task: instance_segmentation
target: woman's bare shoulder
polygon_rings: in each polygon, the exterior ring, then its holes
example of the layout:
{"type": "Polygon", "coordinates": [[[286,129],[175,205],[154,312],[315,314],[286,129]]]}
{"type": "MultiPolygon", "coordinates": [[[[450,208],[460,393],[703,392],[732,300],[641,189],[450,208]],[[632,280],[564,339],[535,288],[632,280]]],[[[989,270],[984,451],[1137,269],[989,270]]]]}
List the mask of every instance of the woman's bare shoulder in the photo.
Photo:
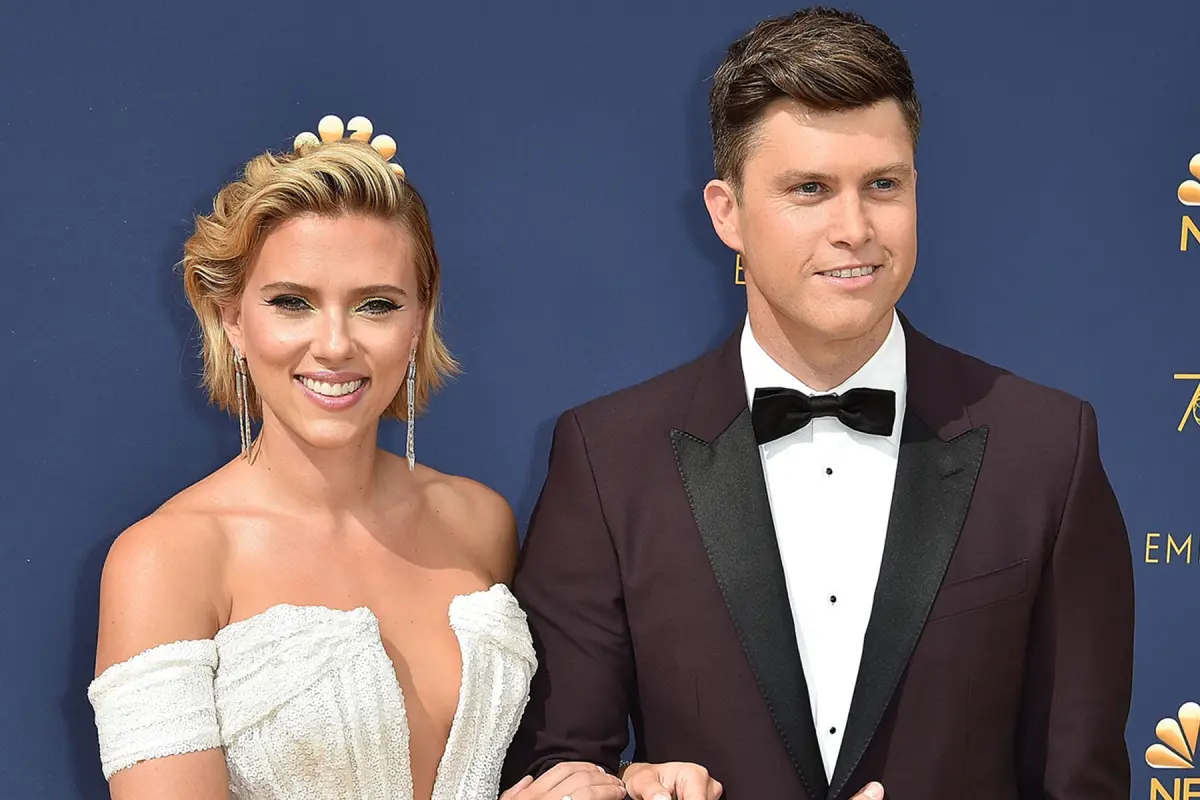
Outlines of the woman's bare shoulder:
{"type": "Polygon", "coordinates": [[[470,559],[486,571],[492,582],[509,584],[515,567],[518,545],[516,519],[507,500],[493,489],[473,479],[440,472],[425,467],[419,476],[428,511],[436,517],[439,523],[462,547],[470,559]]]}
{"type": "Polygon", "coordinates": [[[227,548],[218,508],[212,503],[212,487],[201,482],[179,493],[149,515],[129,527],[116,538],[107,555],[101,579],[97,672],[157,645],[180,641],[212,638],[220,626],[224,604],[224,565],[227,548]]]}

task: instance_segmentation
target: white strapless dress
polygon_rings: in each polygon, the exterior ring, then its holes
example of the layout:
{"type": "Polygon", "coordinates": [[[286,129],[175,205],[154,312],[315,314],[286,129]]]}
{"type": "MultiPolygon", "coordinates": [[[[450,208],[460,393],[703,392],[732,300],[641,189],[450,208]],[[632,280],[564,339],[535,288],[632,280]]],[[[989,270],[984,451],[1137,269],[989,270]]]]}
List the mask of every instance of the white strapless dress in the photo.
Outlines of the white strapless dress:
{"type": "MultiPolygon", "coordinates": [[[[104,777],[147,759],[223,747],[233,796],[241,800],[413,800],[408,727],[403,694],[380,637],[378,621],[367,607],[348,611],[282,604],[220,630],[214,639],[163,644],[107,669],[89,686],[88,695],[95,711],[104,777]]],[[[449,621],[461,648],[463,670],[459,700],[432,793],[432,800],[480,800],[497,798],[502,762],[524,711],[536,660],[525,616],[507,587],[499,584],[486,591],[455,597],[449,608],[449,621]]]]}

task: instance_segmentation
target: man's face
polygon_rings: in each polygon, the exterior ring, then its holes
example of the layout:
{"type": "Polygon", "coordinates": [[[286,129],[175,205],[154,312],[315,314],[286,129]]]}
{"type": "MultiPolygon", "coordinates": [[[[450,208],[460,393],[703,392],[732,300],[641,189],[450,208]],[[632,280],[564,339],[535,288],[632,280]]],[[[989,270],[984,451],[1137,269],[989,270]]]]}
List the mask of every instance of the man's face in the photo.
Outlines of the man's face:
{"type": "Polygon", "coordinates": [[[892,310],[912,277],[917,251],[914,151],[912,138],[897,102],[889,99],[868,107],[841,112],[813,112],[793,100],[780,100],[768,107],[756,129],[743,170],[740,194],[724,181],[713,181],[704,195],[715,227],[724,242],[742,255],[750,310],[765,307],[794,329],[820,341],[854,340],[890,326],[892,310]]]}

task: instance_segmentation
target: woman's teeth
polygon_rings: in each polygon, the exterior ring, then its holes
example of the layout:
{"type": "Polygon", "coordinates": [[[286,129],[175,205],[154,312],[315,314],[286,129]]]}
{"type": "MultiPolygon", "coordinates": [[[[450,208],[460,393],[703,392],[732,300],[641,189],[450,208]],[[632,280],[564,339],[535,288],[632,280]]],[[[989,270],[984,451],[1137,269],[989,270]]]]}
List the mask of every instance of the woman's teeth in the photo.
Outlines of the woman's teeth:
{"type": "Polygon", "coordinates": [[[300,380],[306,387],[315,393],[325,396],[332,397],[339,397],[352,393],[360,388],[364,382],[364,378],[353,381],[344,383],[336,383],[320,382],[301,376],[300,380]]]}

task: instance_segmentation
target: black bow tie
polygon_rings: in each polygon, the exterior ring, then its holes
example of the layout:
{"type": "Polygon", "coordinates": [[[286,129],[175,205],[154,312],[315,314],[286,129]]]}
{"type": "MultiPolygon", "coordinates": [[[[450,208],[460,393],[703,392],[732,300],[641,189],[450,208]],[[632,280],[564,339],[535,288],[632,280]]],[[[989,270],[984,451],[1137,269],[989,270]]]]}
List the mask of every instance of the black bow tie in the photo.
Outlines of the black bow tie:
{"type": "Polygon", "coordinates": [[[805,427],[814,417],[835,416],[847,427],[867,434],[889,436],[893,431],[895,419],[895,395],[893,391],[868,388],[856,388],[839,395],[830,394],[809,396],[795,390],[783,388],[760,388],[755,391],[752,412],[752,421],[757,443],[761,445],[783,437],[805,427]]]}

